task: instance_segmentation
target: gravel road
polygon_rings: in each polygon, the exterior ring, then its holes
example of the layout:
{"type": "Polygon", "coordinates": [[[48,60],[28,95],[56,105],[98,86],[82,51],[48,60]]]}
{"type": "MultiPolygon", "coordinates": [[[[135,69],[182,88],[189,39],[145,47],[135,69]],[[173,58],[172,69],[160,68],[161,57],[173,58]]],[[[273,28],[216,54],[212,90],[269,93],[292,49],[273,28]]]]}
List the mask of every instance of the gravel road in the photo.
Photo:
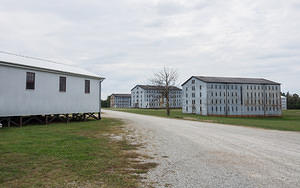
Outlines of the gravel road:
{"type": "Polygon", "coordinates": [[[114,111],[103,110],[106,117],[113,117],[122,119],[126,121],[129,128],[134,128],[144,141],[148,143],[146,147],[146,151],[155,156],[155,159],[160,165],[148,173],[148,181],[157,182],[154,187],[176,187],[180,188],[189,187],[254,187],[268,187],[272,188],[281,187],[300,187],[300,132],[288,132],[244,127],[173,119],[162,118],[114,111]]]}

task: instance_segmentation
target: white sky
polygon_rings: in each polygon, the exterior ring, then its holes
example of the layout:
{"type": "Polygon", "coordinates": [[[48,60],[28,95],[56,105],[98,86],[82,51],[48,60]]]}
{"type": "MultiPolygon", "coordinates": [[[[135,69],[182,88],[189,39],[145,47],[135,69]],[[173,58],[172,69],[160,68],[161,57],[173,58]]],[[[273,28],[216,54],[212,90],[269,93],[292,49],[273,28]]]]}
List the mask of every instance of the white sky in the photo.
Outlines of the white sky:
{"type": "Polygon", "coordinates": [[[180,76],[179,85],[192,75],[215,76],[261,77],[282,83],[283,92],[287,91],[300,93],[300,0],[156,0],[53,0],[49,1],[33,0],[0,0],[0,50],[49,59],[84,68],[106,78],[103,84],[103,98],[112,93],[129,93],[132,87],[137,84],[146,84],[153,74],[165,66],[177,69],[180,76]]]}

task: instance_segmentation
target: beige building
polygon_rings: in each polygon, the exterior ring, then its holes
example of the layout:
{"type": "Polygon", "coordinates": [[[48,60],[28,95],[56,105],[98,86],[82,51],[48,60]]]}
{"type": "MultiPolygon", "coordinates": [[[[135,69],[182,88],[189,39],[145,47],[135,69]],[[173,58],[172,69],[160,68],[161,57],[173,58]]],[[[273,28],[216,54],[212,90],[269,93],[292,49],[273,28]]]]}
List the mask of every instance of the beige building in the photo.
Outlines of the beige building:
{"type": "Polygon", "coordinates": [[[110,107],[113,108],[130,108],[131,106],[131,94],[112,94],[110,98],[110,107]]]}

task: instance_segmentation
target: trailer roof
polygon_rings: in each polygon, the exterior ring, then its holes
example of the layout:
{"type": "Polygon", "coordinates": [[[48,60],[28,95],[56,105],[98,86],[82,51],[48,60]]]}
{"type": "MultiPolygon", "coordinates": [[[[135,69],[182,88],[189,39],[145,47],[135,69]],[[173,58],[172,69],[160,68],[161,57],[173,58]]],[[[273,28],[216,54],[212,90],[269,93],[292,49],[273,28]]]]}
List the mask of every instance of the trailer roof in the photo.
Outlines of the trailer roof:
{"type": "Polygon", "coordinates": [[[77,67],[60,63],[54,61],[31,57],[19,55],[11,53],[5,52],[0,51],[0,64],[8,66],[15,67],[33,69],[37,69],[42,71],[53,72],[57,72],[61,73],[77,75],[90,77],[98,79],[105,79],[94,73],[88,71],[77,67]]]}

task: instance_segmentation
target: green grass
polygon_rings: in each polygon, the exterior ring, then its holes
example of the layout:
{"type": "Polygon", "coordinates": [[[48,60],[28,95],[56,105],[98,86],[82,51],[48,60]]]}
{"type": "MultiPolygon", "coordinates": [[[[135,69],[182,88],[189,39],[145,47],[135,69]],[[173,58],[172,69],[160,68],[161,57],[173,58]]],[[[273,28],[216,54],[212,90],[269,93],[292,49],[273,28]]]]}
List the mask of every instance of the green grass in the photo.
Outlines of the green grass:
{"type": "MultiPolygon", "coordinates": [[[[203,116],[192,114],[183,114],[181,109],[175,109],[171,111],[170,119],[171,118],[186,119],[191,120],[207,122],[227,124],[235,125],[239,125],[253,127],[269,129],[281,130],[292,131],[300,131],[300,110],[290,110],[284,111],[282,117],[227,117],[223,117],[203,116]]],[[[146,115],[150,115],[163,117],[167,117],[164,109],[110,109],[113,110],[121,111],[140,114],[146,115]]]]}
{"type": "Polygon", "coordinates": [[[124,134],[121,127],[122,123],[120,120],[104,118],[100,121],[95,121],[79,122],[66,124],[64,123],[39,126],[26,126],[22,128],[6,128],[0,130],[0,187],[139,187],[140,177],[135,174],[145,173],[151,168],[155,166],[153,163],[143,163],[142,168],[138,168],[141,164],[131,159],[142,157],[135,151],[139,146],[131,144],[124,138],[118,141],[111,138],[109,135],[119,135],[124,134]]]}

